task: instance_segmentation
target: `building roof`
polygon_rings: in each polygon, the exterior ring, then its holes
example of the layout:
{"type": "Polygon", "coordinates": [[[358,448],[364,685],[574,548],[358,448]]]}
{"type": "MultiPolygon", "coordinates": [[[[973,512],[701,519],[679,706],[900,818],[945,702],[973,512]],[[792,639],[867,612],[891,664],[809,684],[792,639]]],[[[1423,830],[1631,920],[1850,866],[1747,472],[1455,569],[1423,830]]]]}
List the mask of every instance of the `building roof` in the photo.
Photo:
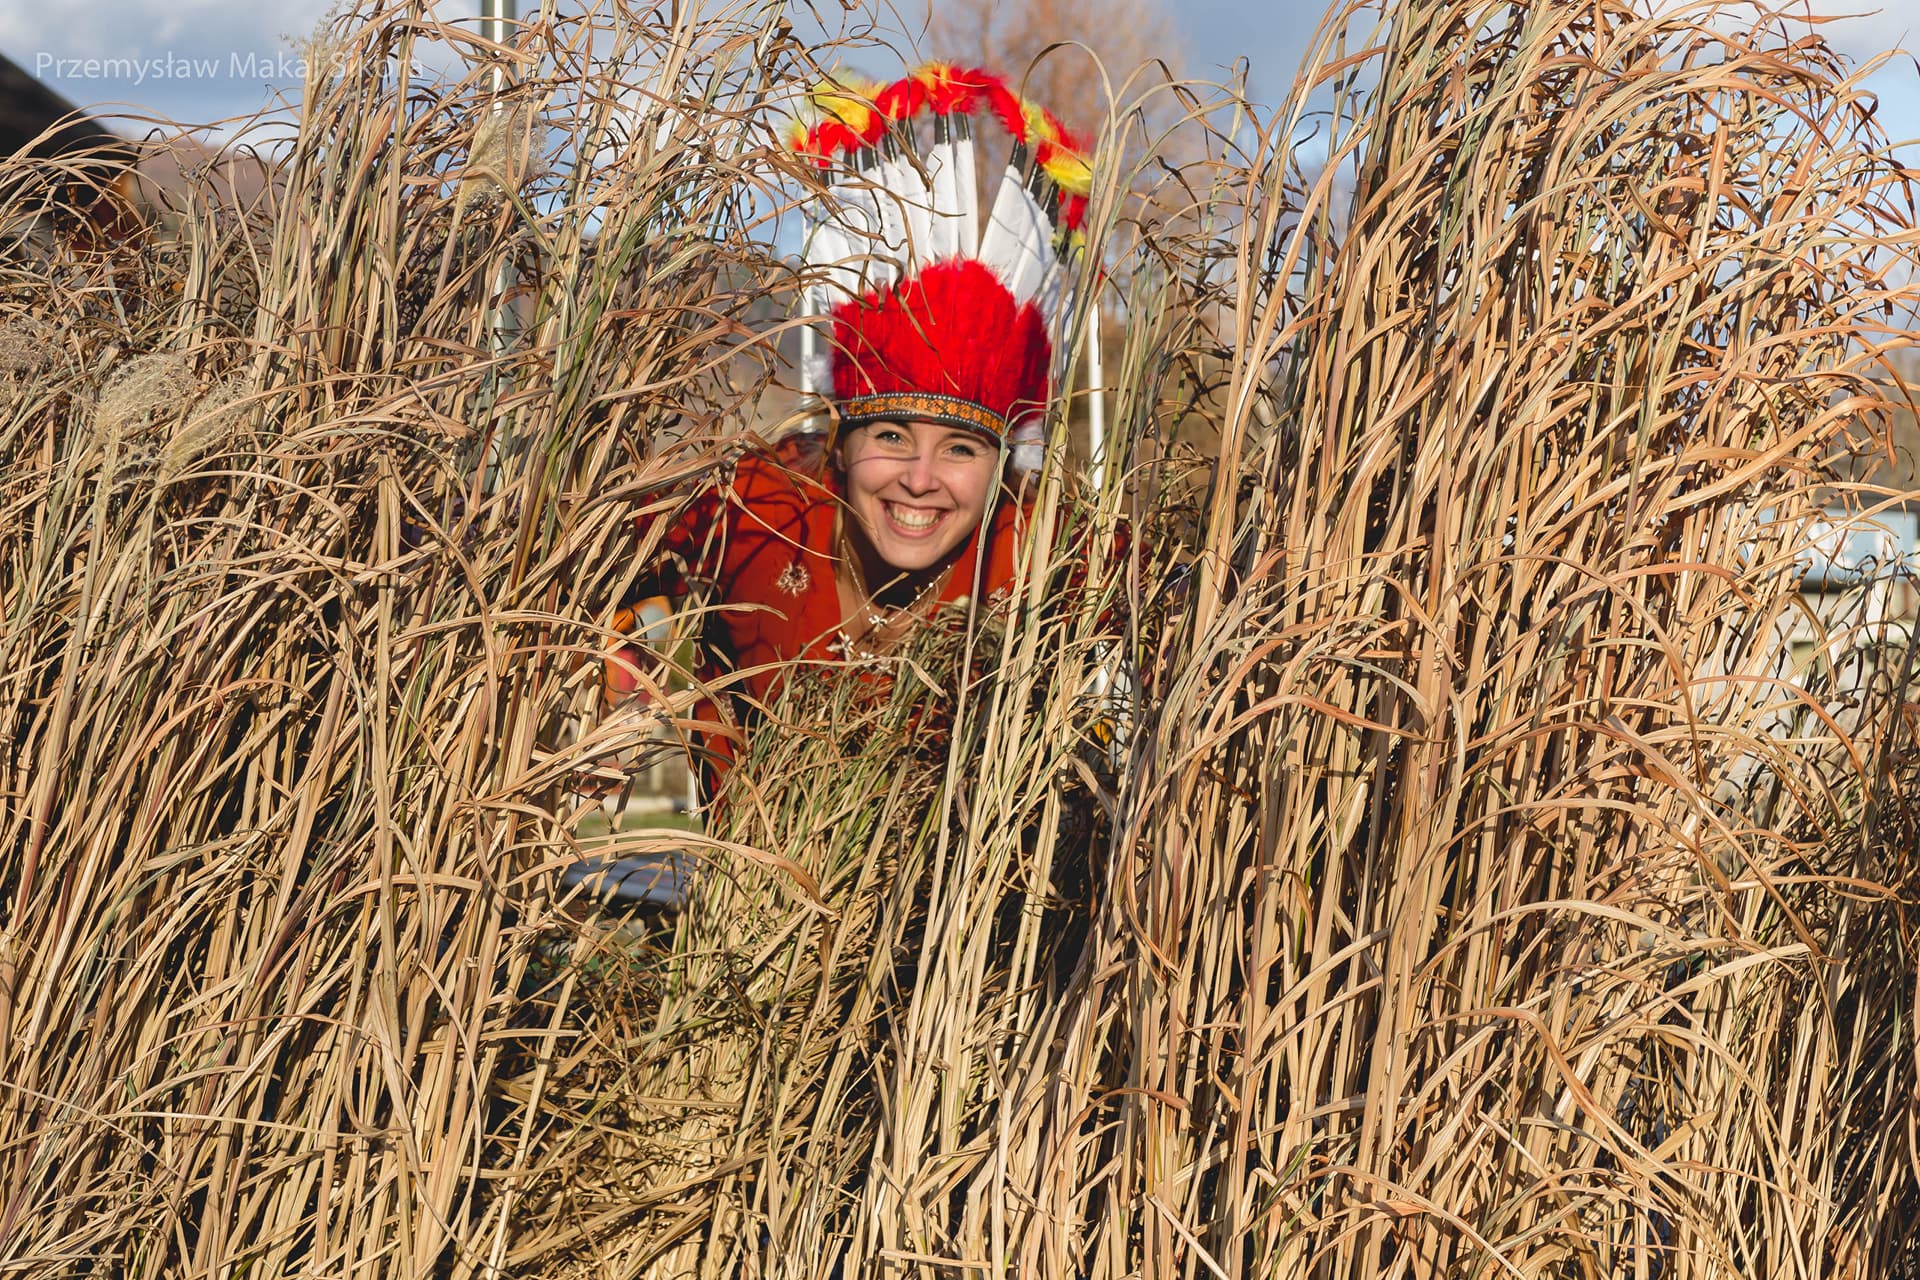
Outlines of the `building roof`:
{"type": "Polygon", "coordinates": [[[76,152],[96,149],[119,142],[116,135],[80,111],[78,107],[0,53],[0,160],[24,153],[37,158],[51,158],[76,152]]]}

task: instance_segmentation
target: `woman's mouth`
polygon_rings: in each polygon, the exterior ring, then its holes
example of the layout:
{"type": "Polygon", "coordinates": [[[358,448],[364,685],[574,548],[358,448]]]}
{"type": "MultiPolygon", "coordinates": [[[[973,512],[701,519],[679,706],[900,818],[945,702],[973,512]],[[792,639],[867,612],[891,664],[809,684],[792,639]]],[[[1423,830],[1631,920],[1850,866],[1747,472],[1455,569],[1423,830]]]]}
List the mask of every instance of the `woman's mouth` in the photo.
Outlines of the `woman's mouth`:
{"type": "Polygon", "coordinates": [[[883,502],[883,507],[889,522],[902,535],[912,537],[924,536],[940,525],[950,513],[946,509],[911,507],[891,502],[883,502]]]}

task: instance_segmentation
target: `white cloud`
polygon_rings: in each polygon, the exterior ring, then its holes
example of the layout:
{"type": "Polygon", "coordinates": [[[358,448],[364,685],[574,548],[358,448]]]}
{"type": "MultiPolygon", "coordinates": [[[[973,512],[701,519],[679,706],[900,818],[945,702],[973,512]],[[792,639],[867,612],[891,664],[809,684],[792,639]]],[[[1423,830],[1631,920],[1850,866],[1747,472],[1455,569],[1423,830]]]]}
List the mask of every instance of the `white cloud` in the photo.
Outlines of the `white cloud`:
{"type": "MultiPolygon", "coordinates": [[[[1873,14],[1863,14],[1854,9],[1842,20],[1822,27],[1821,32],[1831,43],[1857,55],[1872,54],[1896,48],[1913,48],[1920,29],[1911,13],[1885,9],[1873,14]]],[[[1839,12],[1848,12],[1837,4],[1824,6],[1839,12]]]]}
{"type": "MultiPolygon", "coordinates": [[[[339,5],[359,3],[352,0],[0,0],[0,51],[81,104],[133,101],[182,119],[207,119],[250,112],[264,103],[271,90],[293,90],[299,77],[258,74],[258,66],[295,47],[339,5]],[[164,59],[170,56],[219,73],[209,75],[61,75],[49,59],[164,59]]],[[[1323,0],[1160,0],[1183,27],[1189,70],[1205,77],[1241,55],[1252,59],[1255,95],[1268,102],[1278,99],[1325,7],[1323,0]]],[[[1920,7],[1912,0],[1769,0],[1728,10],[1729,15],[1767,11],[1845,18],[1820,25],[1821,33],[1839,50],[1859,62],[1904,44],[1920,50],[1920,7]]],[[[1872,81],[1897,119],[1887,120],[1889,131],[1901,136],[1920,133],[1920,84],[1911,61],[1897,60],[1872,81]]],[[[445,19],[471,19],[480,0],[439,0],[438,15],[445,19]]],[[[1697,0],[1641,0],[1668,8],[1697,7],[1697,0]]],[[[522,0],[522,10],[534,9],[536,0],[522,0]]]]}
{"type": "MultiPolygon", "coordinates": [[[[1749,26],[1758,14],[1777,15],[1791,24],[1797,19],[1816,19],[1808,25],[1838,50],[1859,61],[1912,43],[1917,35],[1916,22],[1909,8],[1912,0],[1769,0],[1765,3],[1732,4],[1723,9],[1715,26],[1749,26]]],[[[1658,6],[1665,11],[1697,10],[1699,0],[1672,0],[1658,6]]]]}
{"type": "Polygon", "coordinates": [[[65,58],[138,58],[174,52],[184,57],[279,46],[285,37],[304,37],[324,15],[311,0],[249,0],[244,5],[225,0],[66,0],[61,4],[11,4],[0,10],[0,50],[29,68],[40,53],[65,58]]]}
{"type": "MultiPolygon", "coordinates": [[[[57,6],[49,0],[0,2],[0,52],[80,105],[119,114],[125,108],[191,122],[246,116],[298,92],[303,76],[302,55],[308,38],[334,15],[342,0],[64,0],[57,6]]],[[[439,15],[452,20],[473,17],[478,0],[441,0],[439,15]]]]}

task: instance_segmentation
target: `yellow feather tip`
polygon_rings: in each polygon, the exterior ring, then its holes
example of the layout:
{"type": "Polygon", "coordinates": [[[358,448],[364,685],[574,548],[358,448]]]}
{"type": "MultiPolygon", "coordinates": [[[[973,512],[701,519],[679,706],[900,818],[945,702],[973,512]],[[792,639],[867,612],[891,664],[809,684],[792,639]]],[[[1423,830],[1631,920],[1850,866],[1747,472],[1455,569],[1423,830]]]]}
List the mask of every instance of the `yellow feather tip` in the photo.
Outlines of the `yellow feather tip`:
{"type": "Polygon", "coordinates": [[[1038,104],[1022,98],[1020,108],[1026,125],[1029,142],[1045,141],[1055,143],[1059,141],[1059,132],[1048,119],[1045,112],[1038,104]]]}
{"type": "Polygon", "coordinates": [[[1063,147],[1056,147],[1043,165],[1044,170],[1061,189],[1072,194],[1084,196],[1090,193],[1092,181],[1091,165],[1086,158],[1063,147]]]}
{"type": "Polygon", "coordinates": [[[877,83],[854,77],[840,77],[816,86],[811,95],[815,107],[824,114],[832,117],[857,132],[865,132],[871,125],[874,116],[873,99],[881,87],[877,83]]]}

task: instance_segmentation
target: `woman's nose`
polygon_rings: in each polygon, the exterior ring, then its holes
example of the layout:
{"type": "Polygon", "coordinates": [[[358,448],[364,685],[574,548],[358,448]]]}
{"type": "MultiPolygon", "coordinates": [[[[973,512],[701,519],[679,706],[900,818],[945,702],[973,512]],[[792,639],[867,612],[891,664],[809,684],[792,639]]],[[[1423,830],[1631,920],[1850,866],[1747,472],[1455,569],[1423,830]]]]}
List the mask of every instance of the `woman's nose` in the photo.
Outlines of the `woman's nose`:
{"type": "Polygon", "coordinates": [[[908,461],[902,479],[902,484],[908,491],[917,495],[930,492],[938,482],[932,457],[930,451],[919,451],[908,461]]]}

